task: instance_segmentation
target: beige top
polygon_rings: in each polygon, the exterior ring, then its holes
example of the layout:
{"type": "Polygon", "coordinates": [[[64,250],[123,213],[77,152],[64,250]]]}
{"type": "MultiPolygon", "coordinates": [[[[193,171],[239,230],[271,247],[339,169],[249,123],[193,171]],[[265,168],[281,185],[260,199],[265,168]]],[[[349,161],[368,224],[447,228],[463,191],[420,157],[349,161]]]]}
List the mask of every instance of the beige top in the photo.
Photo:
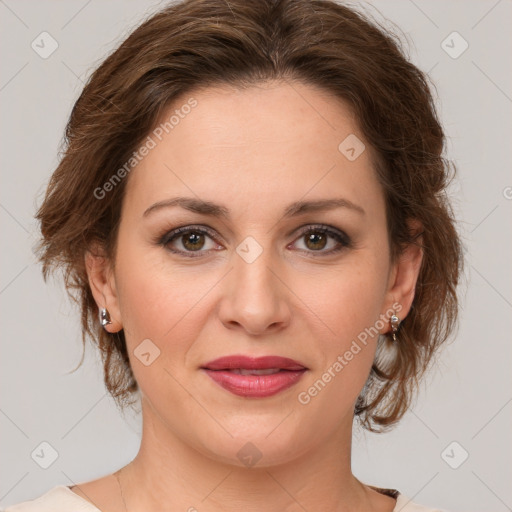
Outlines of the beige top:
{"type": "MultiPolygon", "coordinates": [[[[102,512],[86,500],[76,494],[68,487],[64,485],[57,485],[38,498],[13,505],[4,509],[0,509],[0,512],[102,512]]],[[[395,490],[389,489],[372,488],[384,494],[394,497],[397,501],[394,512],[447,512],[440,509],[435,509],[422,506],[414,503],[404,495],[395,490]]]]}

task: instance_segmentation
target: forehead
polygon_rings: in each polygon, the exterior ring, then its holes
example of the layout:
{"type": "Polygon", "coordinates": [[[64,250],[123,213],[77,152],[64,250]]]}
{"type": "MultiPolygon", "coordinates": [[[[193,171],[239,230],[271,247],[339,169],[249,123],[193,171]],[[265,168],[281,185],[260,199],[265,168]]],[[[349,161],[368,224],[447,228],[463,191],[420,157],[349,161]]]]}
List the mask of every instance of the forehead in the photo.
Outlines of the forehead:
{"type": "Polygon", "coordinates": [[[318,88],[298,82],[270,82],[241,89],[228,86],[221,86],[198,89],[176,99],[149,135],[153,147],[131,173],[126,194],[138,209],[147,208],[148,203],[163,200],[172,195],[184,194],[218,202],[221,198],[243,210],[249,206],[266,205],[294,201],[307,195],[308,199],[332,197],[338,192],[356,203],[374,201],[381,192],[373,169],[371,149],[364,139],[351,108],[345,102],[318,88]]]}
{"type": "MultiPolygon", "coordinates": [[[[186,116],[172,129],[185,136],[195,135],[197,149],[204,149],[221,144],[230,149],[243,149],[260,144],[279,146],[289,143],[302,147],[303,143],[320,149],[318,145],[319,138],[324,138],[327,145],[346,131],[352,133],[360,131],[351,107],[347,103],[324,90],[317,87],[299,82],[285,81],[267,81],[243,88],[227,85],[202,88],[176,99],[159,123],[163,124],[174,111],[180,111],[193,96],[198,105],[190,112],[190,122],[185,122],[186,116]]],[[[325,145],[323,149],[331,149],[334,153],[338,148],[325,145]]]]}

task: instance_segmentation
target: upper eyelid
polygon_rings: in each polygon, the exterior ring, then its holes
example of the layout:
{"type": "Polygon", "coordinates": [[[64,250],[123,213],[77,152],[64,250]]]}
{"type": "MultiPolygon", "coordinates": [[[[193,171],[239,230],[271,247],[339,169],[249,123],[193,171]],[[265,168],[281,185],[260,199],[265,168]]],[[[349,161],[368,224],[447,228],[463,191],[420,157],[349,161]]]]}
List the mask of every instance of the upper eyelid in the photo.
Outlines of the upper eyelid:
{"type": "MultiPolygon", "coordinates": [[[[350,238],[343,230],[323,224],[308,223],[310,224],[303,224],[286,235],[289,236],[294,232],[298,232],[297,236],[301,236],[310,231],[318,230],[327,232],[328,236],[334,236],[336,235],[341,238],[344,243],[348,244],[350,242],[350,238]]],[[[167,243],[180,234],[190,232],[197,231],[204,232],[215,240],[217,236],[224,242],[223,237],[218,235],[215,230],[203,225],[193,225],[188,225],[180,226],[169,231],[160,239],[164,242],[167,243]]]]}

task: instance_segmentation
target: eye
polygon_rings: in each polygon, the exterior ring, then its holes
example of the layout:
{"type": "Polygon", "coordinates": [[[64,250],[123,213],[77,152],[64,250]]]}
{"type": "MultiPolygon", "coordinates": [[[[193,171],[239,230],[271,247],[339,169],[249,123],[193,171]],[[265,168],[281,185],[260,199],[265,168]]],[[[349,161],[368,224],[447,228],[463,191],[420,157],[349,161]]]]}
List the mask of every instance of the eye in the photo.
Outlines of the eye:
{"type": "Polygon", "coordinates": [[[298,239],[304,242],[306,249],[301,249],[307,252],[320,253],[319,256],[331,254],[338,252],[345,248],[350,246],[351,242],[349,237],[345,233],[328,227],[323,225],[316,225],[314,226],[308,226],[302,230],[298,239]],[[330,245],[330,249],[324,251],[324,249],[330,245]],[[331,239],[331,243],[329,243],[329,239],[331,239]]]}
{"type": "Polygon", "coordinates": [[[213,249],[214,250],[215,243],[212,245],[214,233],[208,229],[204,228],[189,226],[178,228],[164,235],[159,242],[166,248],[172,252],[182,254],[186,253],[187,257],[196,257],[202,254],[190,254],[193,253],[203,253],[213,249]],[[208,238],[210,241],[210,247],[208,247],[207,240],[208,238]]]}
{"type": "MultiPolygon", "coordinates": [[[[185,226],[173,230],[158,239],[158,243],[171,252],[189,257],[199,257],[211,250],[221,250],[223,247],[215,243],[215,233],[211,230],[205,227],[185,226]]],[[[298,239],[304,241],[305,249],[299,250],[309,253],[319,253],[312,255],[317,256],[329,255],[338,252],[351,245],[350,238],[344,233],[324,225],[310,225],[302,229],[298,239]],[[324,249],[330,246],[328,250],[324,249]]]]}

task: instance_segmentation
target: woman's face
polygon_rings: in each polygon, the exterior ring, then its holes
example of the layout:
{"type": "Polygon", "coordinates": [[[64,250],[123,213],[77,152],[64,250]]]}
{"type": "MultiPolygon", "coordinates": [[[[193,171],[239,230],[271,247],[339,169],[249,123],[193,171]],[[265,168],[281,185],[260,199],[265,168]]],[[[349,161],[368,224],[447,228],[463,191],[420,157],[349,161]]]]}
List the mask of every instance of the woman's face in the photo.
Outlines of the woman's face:
{"type": "Polygon", "coordinates": [[[347,105],[315,88],[294,82],[263,84],[241,91],[226,87],[204,89],[176,101],[164,121],[179,110],[167,128],[153,131],[146,155],[129,175],[119,230],[114,269],[97,295],[98,304],[108,308],[114,322],[109,329],[124,328],[133,372],[143,394],[145,422],[150,421],[160,435],[168,435],[217,460],[243,465],[251,455],[261,465],[286,462],[350,431],[354,405],[370,371],[379,332],[389,332],[389,318],[395,301],[408,305],[398,267],[391,265],[383,193],[372,167],[369,149],[347,105]],[[243,375],[245,362],[219,363],[220,368],[205,370],[211,360],[229,356],[279,356],[299,363],[294,370],[278,360],[269,363],[272,376],[243,375]],[[201,213],[172,203],[177,197],[187,198],[189,206],[208,203],[201,213]],[[331,207],[315,208],[323,201],[332,201],[331,207]],[[172,233],[185,226],[189,231],[172,233]]]}

